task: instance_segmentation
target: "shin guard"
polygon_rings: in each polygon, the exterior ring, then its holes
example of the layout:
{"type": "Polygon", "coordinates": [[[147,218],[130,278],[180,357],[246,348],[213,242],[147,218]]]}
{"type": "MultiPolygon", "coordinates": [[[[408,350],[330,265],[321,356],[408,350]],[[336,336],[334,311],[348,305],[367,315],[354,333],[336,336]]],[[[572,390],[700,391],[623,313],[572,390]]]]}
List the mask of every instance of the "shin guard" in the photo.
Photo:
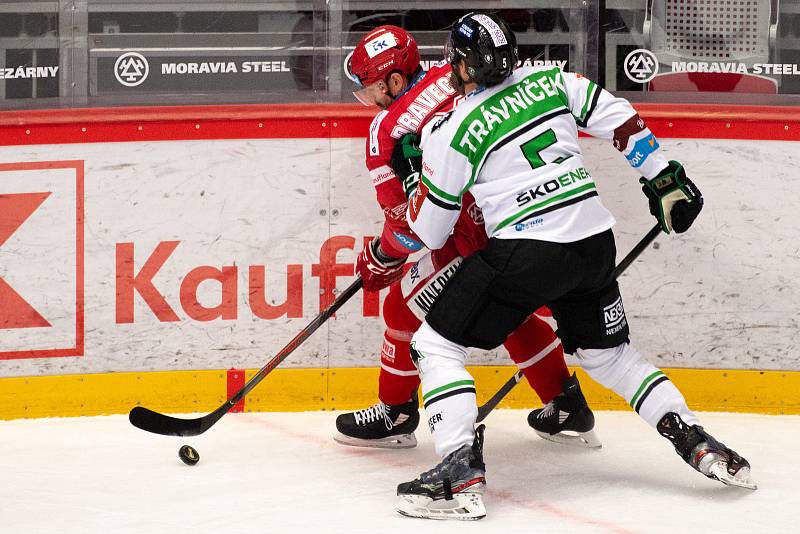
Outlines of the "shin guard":
{"type": "Polygon", "coordinates": [[[536,315],[533,315],[508,337],[504,344],[511,358],[520,369],[530,385],[541,399],[542,403],[546,404],[562,392],[562,384],[570,375],[564,359],[564,353],[559,339],[550,326],[536,315]]]}
{"type": "Polygon", "coordinates": [[[381,365],[379,377],[379,400],[388,405],[398,405],[407,402],[420,384],[419,373],[410,357],[410,342],[407,337],[403,339],[395,332],[388,330],[385,332],[381,354],[381,365]]]}
{"type": "Polygon", "coordinates": [[[407,402],[419,385],[419,374],[410,356],[409,348],[412,335],[418,329],[421,322],[409,309],[401,292],[400,284],[393,284],[383,304],[383,314],[386,327],[381,353],[381,367],[379,379],[379,399],[387,405],[398,405],[407,402]]]}
{"type": "Polygon", "coordinates": [[[622,396],[639,415],[651,426],[655,428],[664,415],[670,412],[676,413],[689,425],[699,424],[699,420],[688,407],[681,393],[663,372],[645,360],[638,351],[629,342],[609,349],[577,349],[580,365],[594,380],[622,396]]]}
{"type": "Polygon", "coordinates": [[[477,406],[474,380],[465,368],[466,348],[449,341],[434,331],[427,323],[423,324],[413,337],[413,353],[420,371],[422,395],[428,423],[434,439],[436,451],[442,458],[463,446],[472,444],[475,435],[474,426],[477,416],[477,406]]]}

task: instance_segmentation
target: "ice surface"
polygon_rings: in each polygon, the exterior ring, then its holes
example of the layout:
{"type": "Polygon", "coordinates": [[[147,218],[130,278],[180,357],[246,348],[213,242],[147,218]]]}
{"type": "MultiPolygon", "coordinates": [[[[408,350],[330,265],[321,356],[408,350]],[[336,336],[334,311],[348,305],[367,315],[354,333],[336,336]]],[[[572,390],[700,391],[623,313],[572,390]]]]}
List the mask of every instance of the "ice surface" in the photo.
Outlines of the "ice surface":
{"type": "Polygon", "coordinates": [[[201,437],[180,438],[151,435],[129,425],[126,416],[0,421],[0,533],[125,533],[148,534],[205,533],[367,533],[372,534],[479,533],[773,533],[800,532],[800,466],[795,455],[800,435],[800,417],[707,413],[699,414],[707,430],[750,460],[759,489],[755,492],[723,486],[700,475],[682,462],[668,443],[631,412],[598,412],[596,429],[605,446],[599,451],[575,449],[538,439],[526,425],[526,411],[498,410],[487,419],[485,454],[487,466],[487,518],[476,523],[437,522],[400,517],[393,511],[395,487],[438,462],[424,421],[417,433],[421,445],[410,450],[381,450],[346,447],[333,442],[335,412],[230,414],[201,437]],[[196,447],[202,459],[194,468],[181,463],[176,452],[184,442],[196,447]]]}

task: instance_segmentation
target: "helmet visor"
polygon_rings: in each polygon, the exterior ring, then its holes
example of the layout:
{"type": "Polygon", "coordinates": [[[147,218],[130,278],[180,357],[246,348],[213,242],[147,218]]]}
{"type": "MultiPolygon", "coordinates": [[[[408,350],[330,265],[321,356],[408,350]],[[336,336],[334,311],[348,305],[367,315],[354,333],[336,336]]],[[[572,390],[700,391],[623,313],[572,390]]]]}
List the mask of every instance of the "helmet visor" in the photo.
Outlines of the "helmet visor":
{"type": "Polygon", "coordinates": [[[388,89],[385,82],[382,80],[377,81],[366,86],[357,86],[357,89],[353,93],[356,99],[364,105],[367,106],[379,106],[378,99],[387,93],[388,89]]]}

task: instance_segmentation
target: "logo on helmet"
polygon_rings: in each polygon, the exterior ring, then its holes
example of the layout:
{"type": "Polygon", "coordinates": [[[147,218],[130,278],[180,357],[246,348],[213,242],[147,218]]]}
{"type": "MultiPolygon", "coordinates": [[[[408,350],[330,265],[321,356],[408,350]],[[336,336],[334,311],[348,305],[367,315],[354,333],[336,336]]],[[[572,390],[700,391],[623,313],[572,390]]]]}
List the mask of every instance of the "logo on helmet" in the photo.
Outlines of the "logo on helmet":
{"type": "Polygon", "coordinates": [[[369,57],[372,58],[384,51],[397,46],[397,42],[394,35],[388,32],[383,34],[382,34],[366,43],[365,48],[369,57]]]}
{"type": "Polygon", "coordinates": [[[501,27],[493,20],[488,16],[483,14],[479,14],[471,17],[487,30],[495,46],[507,45],[507,39],[501,27]]]}

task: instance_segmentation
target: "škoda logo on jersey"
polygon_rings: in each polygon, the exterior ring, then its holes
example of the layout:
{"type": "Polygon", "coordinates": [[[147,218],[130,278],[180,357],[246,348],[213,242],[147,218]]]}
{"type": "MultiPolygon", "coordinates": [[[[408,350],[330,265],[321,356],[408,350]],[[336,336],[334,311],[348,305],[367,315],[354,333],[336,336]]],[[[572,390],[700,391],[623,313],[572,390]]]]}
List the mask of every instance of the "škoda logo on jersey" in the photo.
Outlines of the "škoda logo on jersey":
{"type": "Polygon", "coordinates": [[[520,207],[524,206],[538,198],[544,197],[571,185],[579,183],[587,180],[591,181],[591,177],[588,171],[584,167],[580,167],[535,187],[519,193],[516,198],[516,202],[520,207]]]}

